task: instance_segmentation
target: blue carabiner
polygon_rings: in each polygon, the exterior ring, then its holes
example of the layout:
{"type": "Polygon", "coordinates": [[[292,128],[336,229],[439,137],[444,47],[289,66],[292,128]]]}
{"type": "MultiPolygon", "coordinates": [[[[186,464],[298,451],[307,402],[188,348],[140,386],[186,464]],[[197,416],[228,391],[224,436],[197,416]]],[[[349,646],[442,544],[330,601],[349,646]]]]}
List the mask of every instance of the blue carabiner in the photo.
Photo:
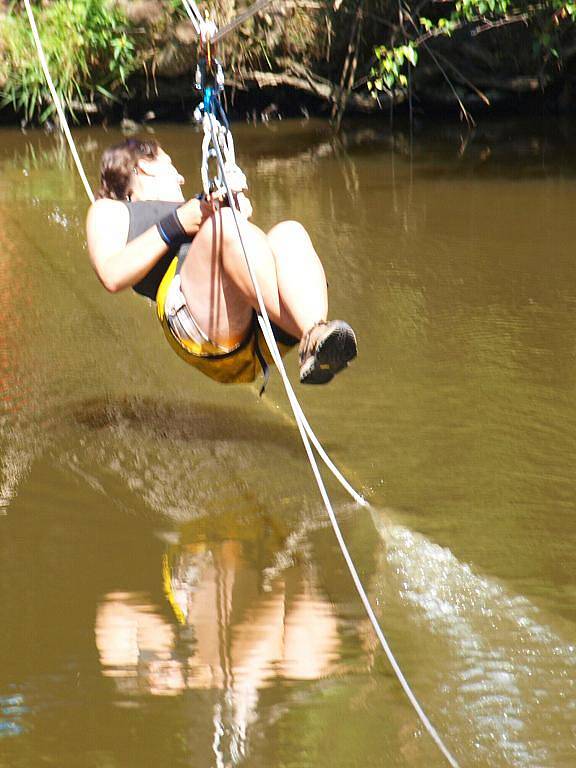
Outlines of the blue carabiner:
{"type": "Polygon", "coordinates": [[[204,96],[203,100],[205,113],[208,114],[213,112],[212,105],[213,92],[213,88],[207,86],[204,90],[204,96]]]}

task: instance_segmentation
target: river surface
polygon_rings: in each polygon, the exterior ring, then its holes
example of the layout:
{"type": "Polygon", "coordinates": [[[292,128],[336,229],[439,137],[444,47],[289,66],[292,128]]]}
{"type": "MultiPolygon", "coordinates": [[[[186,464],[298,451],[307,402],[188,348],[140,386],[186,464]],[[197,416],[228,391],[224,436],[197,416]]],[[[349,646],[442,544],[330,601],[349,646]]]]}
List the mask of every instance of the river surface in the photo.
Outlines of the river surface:
{"type": "MultiPolygon", "coordinates": [[[[379,647],[344,565],[276,374],[261,399],[256,386],[221,387],[185,365],[169,349],[148,302],[128,292],[111,296],[100,286],[88,263],[82,228],[88,202],[69,156],[57,137],[3,129],[0,138],[0,768],[181,768],[335,768],[445,765],[444,759],[418,719],[379,647]]],[[[295,387],[310,421],[335,462],[371,505],[358,508],[331,479],[328,486],[343,532],[391,646],[419,701],[461,766],[576,766],[576,252],[576,150],[574,124],[489,124],[468,135],[463,127],[391,132],[386,120],[348,128],[337,141],[323,122],[281,122],[235,128],[238,158],[249,179],[256,222],[266,228],[282,218],[297,218],[308,228],[327,269],[332,315],[352,323],[359,339],[359,359],[327,387],[295,387]]],[[[199,190],[200,135],[189,126],[155,126],[156,135],[186,177],[189,195],[199,190]]],[[[99,128],[74,131],[83,163],[96,186],[99,154],[121,134],[99,128]]],[[[288,374],[297,383],[297,358],[287,357],[288,374]]]]}

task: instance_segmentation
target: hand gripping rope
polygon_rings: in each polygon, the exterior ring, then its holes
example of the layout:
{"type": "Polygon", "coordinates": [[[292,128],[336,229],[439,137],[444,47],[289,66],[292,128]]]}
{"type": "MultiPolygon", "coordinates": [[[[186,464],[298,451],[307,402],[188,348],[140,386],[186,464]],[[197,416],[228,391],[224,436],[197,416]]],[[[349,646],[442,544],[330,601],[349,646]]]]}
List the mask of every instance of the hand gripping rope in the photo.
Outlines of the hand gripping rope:
{"type": "MultiPolygon", "coordinates": [[[[251,260],[246,248],[233,192],[245,188],[245,178],[235,161],[234,146],[227,119],[219,99],[219,93],[223,86],[223,76],[219,84],[221,68],[212,58],[212,44],[271,0],[259,0],[219,33],[213,23],[201,17],[194,0],[181,0],[206,50],[206,55],[200,57],[199,66],[206,65],[215,73],[215,85],[208,86],[200,71],[200,83],[203,89],[202,118],[204,130],[202,176],[205,193],[223,189],[226,193],[259,307],[258,322],[284,385],[309,462],[337,540],[357,591],[378,639],[401,686],[425,728],[452,768],[458,768],[458,763],[445,745],[413,693],[382,631],[343,537],[314,454],[313,447],[331,472],[358,504],[368,506],[367,502],[347,481],[329,457],[309,425],[288,377],[272,331],[271,325],[251,260]],[[211,157],[217,161],[217,175],[212,182],[209,177],[208,164],[211,157]],[[216,110],[222,122],[214,115],[216,110]]],[[[34,40],[46,79],[66,138],[88,197],[93,203],[94,197],[86,177],[67,123],[62,105],[50,75],[29,0],[24,0],[34,40]]]]}

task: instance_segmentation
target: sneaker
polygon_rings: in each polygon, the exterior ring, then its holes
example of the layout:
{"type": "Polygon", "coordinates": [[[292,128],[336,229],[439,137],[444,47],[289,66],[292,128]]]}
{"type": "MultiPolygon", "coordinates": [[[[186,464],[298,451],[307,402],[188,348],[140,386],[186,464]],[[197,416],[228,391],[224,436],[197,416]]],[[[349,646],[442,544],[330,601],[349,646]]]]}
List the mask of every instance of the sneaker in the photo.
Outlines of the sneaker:
{"type": "Polygon", "coordinates": [[[307,384],[324,384],[330,381],[335,374],[347,367],[348,363],[357,356],[357,341],[353,330],[345,321],[335,320],[330,322],[322,321],[314,325],[302,338],[299,348],[300,372],[300,382],[307,384]]]}

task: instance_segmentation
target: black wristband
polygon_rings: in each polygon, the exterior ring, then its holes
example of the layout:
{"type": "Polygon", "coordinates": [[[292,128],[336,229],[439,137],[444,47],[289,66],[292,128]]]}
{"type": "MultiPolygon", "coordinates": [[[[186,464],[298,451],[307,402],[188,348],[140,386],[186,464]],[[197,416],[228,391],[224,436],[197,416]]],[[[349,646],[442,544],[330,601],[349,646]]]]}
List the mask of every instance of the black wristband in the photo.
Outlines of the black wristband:
{"type": "Polygon", "coordinates": [[[163,241],[171,248],[179,246],[186,242],[190,242],[191,238],[184,229],[175,211],[162,218],[156,225],[158,232],[163,241]]]}

